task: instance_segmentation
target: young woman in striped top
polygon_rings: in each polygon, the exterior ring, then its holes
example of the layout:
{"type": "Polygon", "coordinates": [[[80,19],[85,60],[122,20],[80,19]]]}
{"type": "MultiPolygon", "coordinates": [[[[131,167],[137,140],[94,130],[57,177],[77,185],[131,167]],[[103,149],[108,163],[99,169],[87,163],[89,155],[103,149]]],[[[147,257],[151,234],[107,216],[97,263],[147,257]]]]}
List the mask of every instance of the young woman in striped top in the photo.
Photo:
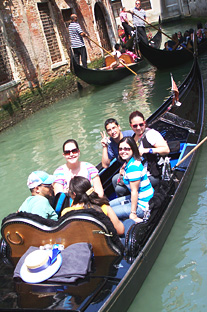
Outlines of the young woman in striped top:
{"type": "Polygon", "coordinates": [[[139,152],[136,143],[132,137],[125,137],[119,141],[119,157],[124,163],[120,171],[123,176],[123,181],[131,192],[131,195],[120,197],[110,201],[110,205],[115,212],[119,219],[124,219],[129,218],[137,222],[142,222],[144,215],[145,211],[148,210],[149,202],[153,195],[154,190],[147,176],[147,173],[141,162],[139,152]]]}

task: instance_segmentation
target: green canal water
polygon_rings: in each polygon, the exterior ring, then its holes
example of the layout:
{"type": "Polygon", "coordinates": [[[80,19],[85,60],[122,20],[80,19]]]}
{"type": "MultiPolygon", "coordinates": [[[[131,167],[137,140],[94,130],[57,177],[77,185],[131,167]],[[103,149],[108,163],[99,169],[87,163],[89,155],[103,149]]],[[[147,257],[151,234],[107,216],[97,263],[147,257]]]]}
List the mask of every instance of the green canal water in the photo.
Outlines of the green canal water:
{"type": "MultiPolygon", "coordinates": [[[[0,185],[1,192],[0,201],[0,216],[1,220],[10,213],[15,212],[29,194],[26,184],[27,177],[34,170],[45,170],[51,174],[60,165],[64,163],[62,152],[62,145],[65,140],[72,138],[78,141],[81,152],[81,160],[88,161],[96,165],[101,161],[102,152],[100,131],[102,131],[104,122],[107,118],[112,117],[118,120],[123,130],[129,129],[128,116],[133,110],[141,110],[147,118],[170,94],[171,83],[169,71],[159,71],[147,64],[137,77],[131,76],[119,82],[109,86],[96,88],[90,87],[38,112],[12,128],[0,134],[0,185]]],[[[200,148],[200,156],[191,186],[182,207],[175,224],[156,262],[128,311],[133,312],[166,311],[207,311],[206,287],[207,283],[207,173],[206,162],[207,144],[200,148]]],[[[193,20],[166,25],[162,30],[170,35],[177,30],[184,31],[192,26],[193,20]]],[[[171,70],[175,81],[179,86],[189,71],[191,64],[186,64],[181,68],[175,68],[171,70]]],[[[207,93],[207,52],[199,60],[202,72],[206,95],[207,93]]],[[[204,133],[206,136],[206,126],[204,133]]]]}

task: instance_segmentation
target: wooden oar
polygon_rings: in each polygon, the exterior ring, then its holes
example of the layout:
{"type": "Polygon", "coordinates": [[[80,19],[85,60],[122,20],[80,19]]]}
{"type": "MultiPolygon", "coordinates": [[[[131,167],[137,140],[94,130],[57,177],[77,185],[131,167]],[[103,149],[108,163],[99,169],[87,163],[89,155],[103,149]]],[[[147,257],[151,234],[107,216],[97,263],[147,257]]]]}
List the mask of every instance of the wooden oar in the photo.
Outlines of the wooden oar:
{"type": "Polygon", "coordinates": [[[198,144],[184,157],[171,169],[174,170],[175,170],[176,166],[177,167],[186,159],[196,150],[207,140],[207,136],[198,144]]]}
{"type": "MultiPolygon", "coordinates": [[[[146,20],[135,13],[133,13],[129,11],[127,11],[127,12],[132,14],[133,16],[133,14],[139,18],[150,26],[154,28],[155,29],[160,32],[171,40],[175,42],[178,43],[174,40],[173,39],[173,38],[169,36],[165,33],[159,28],[158,28],[147,21],[146,20]]],[[[182,46],[184,48],[188,51],[193,54],[193,52],[186,47],[182,46]]],[[[178,44],[179,47],[181,44],[178,44]]]]}
{"type": "MultiPolygon", "coordinates": [[[[102,49],[108,54],[113,57],[115,56],[104,48],[102,47],[96,42],[87,35],[85,36],[99,47],[102,49]]],[[[119,58],[119,62],[129,70],[135,75],[137,75],[137,73],[135,72],[125,64],[124,65],[124,61],[123,63],[119,58]]]]}

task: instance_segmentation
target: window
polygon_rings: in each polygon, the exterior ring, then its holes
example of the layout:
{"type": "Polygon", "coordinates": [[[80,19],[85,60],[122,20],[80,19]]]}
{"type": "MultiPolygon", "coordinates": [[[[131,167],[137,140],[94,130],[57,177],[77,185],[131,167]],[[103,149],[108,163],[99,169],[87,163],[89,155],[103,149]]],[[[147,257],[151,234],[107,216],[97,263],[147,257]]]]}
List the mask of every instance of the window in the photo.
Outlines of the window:
{"type": "Polygon", "coordinates": [[[151,5],[150,0],[141,0],[141,6],[144,10],[148,10],[152,8],[151,5]]]}
{"type": "Polygon", "coordinates": [[[0,26],[0,85],[2,85],[12,80],[13,80],[13,76],[12,72],[8,55],[5,41],[3,36],[3,32],[0,26]]]}
{"type": "Polygon", "coordinates": [[[44,32],[48,46],[52,62],[53,63],[61,62],[62,60],[61,53],[59,47],[57,38],[52,19],[49,8],[48,3],[38,3],[38,8],[44,31],[44,32]]]}
{"type": "Polygon", "coordinates": [[[122,8],[122,4],[120,0],[112,0],[112,2],[111,2],[114,15],[115,19],[117,17],[119,17],[120,13],[120,9],[122,8]]]}
{"type": "Polygon", "coordinates": [[[70,17],[72,13],[72,9],[63,9],[61,10],[63,18],[63,19],[67,27],[69,26],[70,18],[70,17]]]}

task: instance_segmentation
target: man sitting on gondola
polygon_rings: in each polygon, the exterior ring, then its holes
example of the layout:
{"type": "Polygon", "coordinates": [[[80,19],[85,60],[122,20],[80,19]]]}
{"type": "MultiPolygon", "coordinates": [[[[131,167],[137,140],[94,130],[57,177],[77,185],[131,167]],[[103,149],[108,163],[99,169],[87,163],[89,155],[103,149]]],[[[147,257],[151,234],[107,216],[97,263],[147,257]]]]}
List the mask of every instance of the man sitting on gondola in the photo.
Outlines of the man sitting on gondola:
{"type": "MultiPolygon", "coordinates": [[[[121,128],[116,119],[112,118],[105,120],[105,129],[108,135],[109,135],[109,139],[106,135],[105,131],[101,132],[102,139],[101,142],[103,148],[102,155],[102,166],[105,168],[109,167],[111,160],[115,158],[118,160],[118,154],[119,156],[118,148],[118,144],[120,140],[124,137],[128,136],[132,136],[134,132],[131,130],[121,131],[121,128]]],[[[112,179],[112,183],[118,197],[121,196],[129,194],[129,192],[126,186],[122,183],[121,183],[119,174],[116,174],[112,179]]]]}
{"type": "Polygon", "coordinates": [[[33,171],[29,176],[27,181],[27,185],[31,192],[31,196],[28,197],[23,203],[18,210],[19,213],[21,211],[36,214],[43,217],[47,219],[58,220],[58,216],[55,211],[50,204],[48,199],[52,196],[53,196],[53,187],[52,185],[55,180],[56,177],[47,173],[43,171],[33,171]]]}

